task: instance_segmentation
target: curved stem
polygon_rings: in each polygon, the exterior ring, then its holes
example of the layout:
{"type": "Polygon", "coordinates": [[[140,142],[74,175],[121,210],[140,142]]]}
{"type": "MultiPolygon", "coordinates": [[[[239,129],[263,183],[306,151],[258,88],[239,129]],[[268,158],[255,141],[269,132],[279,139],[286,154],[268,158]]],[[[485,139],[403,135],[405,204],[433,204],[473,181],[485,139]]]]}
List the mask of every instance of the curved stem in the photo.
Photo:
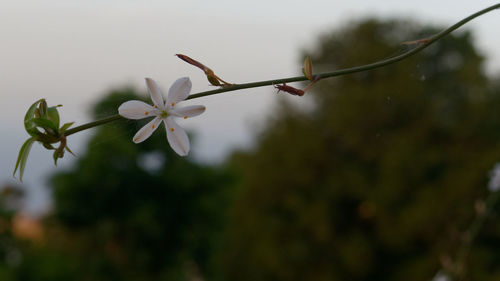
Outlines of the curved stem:
{"type": "MultiPolygon", "coordinates": [[[[427,47],[473,19],[500,7],[500,3],[498,3],[475,13],[465,18],[446,29],[433,36],[417,47],[400,55],[387,59],[364,65],[328,72],[318,74],[314,75],[317,79],[321,79],[370,70],[385,66],[400,61],[421,51],[427,47]]],[[[309,80],[304,76],[298,76],[294,77],[279,79],[255,82],[240,84],[214,90],[206,91],[191,95],[186,99],[194,99],[226,92],[234,91],[243,89],[252,88],[275,85],[277,84],[295,82],[309,80]]],[[[65,137],[78,132],[123,118],[119,114],[103,119],[92,122],[70,129],[65,132],[65,137]]]]}
{"type": "MultiPolygon", "coordinates": [[[[433,36],[424,43],[417,47],[405,53],[388,59],[360,66],[353,67],[314,75],[321,79],[354,73],[378,68],[397,62],[417,53],[421,51],[427,47],[473,19],[500,7],[500,3],[498,3],[475,13],[463,19],[455,24],[433,36]]],[[[303,81],[308,80],[305,76],[298,76],[287,78],[241,84],[238,84],[224,88],[202,92],[190,96],[186,99],[193,99],[217,94],[225,92],[234,91],[243,89],[274,85],[284,83],[303,81]]]]}
{"type": "Polygon", "coordinates": [[[68,136],[81,131],[94,127],[111,122],[119,119],[123,117],[117,114],[112,116],[99,120],[84,124],[67,130],[63,135],[68,136]]]}

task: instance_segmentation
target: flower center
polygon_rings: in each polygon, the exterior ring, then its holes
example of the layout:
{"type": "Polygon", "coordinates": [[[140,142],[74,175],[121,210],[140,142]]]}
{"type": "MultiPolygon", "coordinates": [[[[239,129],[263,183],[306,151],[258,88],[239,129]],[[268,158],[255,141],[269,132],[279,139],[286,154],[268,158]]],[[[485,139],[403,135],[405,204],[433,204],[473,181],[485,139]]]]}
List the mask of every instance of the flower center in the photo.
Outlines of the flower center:
{"type": "Polygon", "coordinates": [[[168,116],[168,112],[166,110],[162,110],[160,113],[160,118],[164,118],[163,119],[167,117],[168,116]]]}

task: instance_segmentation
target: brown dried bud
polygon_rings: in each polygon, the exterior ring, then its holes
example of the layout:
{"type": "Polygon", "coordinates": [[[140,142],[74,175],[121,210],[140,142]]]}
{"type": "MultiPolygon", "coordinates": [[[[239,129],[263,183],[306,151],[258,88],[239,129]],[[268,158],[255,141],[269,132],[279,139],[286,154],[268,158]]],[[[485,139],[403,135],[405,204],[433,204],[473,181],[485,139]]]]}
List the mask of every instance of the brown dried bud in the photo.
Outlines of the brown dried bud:
{"type": "Polygon", "coordinates": [[[176,56],[180,58],[182,60],[188,63],[201,69],[202,70],[203,70],[208,76],[207,71],[211,71],[210,69],[201,63],[185,55],[181,54],[176,54],[176,56]]]}
{"type": "Polygon", "coordinates": [[[286,83],[283,83],[283,85],[274,85],[275,88],[278,89],[278,93],[281,91],[286,92],[292,95],[301,96],[302,96],[306,93],[303,90],[295,88],[291,86],[286,85],[286,83]]]}
{"type": "Polygon", "coordinates": [[[181,54],[176,54],[176,56],[180,58],[182,60],[200,69],[204,72],[207,77],[208,81],[214,86],[218,86],[223,87],[232,86],[233,84],[225,81],[218,77],[211,69],[199,62],[185,55],[181,54]]]}

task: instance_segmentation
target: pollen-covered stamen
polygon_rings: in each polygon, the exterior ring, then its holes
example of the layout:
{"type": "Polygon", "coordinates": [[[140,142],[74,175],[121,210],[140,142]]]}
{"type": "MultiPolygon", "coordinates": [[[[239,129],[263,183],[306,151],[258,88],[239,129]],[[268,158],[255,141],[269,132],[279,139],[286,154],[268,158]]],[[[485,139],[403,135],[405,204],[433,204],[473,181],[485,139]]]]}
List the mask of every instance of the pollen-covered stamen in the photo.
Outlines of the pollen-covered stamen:
{"type": "Polygon", "coordinates": [[[154,123],[152,126],[152,129],[156,128],[155,127],[154,123]]]}
{"type": "Polygon", "coordinates": [[[150,113],[146,111],[145,114],[146,116],[150,113]]]}
{"type": "Polygon", "coordinates": [[[187,116],[182,117],[185,119],[186,119],[189,117],[187,116]]]}
{"type": "Polygon", "coordinates": [[[172,101],[171,106],[174,107],[175,103],[173,102],[172,101]]]}
{"type": "Polygon", "coordinates": [[[174,128],[170,128],[170,131],[173,132],[176,130],[174,128]]]}

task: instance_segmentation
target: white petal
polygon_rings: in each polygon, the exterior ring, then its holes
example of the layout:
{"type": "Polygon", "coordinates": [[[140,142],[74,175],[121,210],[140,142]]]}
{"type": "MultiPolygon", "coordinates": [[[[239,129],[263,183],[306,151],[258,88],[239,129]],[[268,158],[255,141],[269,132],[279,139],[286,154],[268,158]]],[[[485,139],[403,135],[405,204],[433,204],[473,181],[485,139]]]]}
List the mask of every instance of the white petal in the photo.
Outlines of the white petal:
{"type": "Polygon", "coordinates": [[[133,100],[132,100],[121,104],[118,109],[120,115],[128,119],[140,119],[148,117],[150,117],[156,110],[155,108],[141,101],[133,100]]]}
{"type": "Polygon", "coordinates": [[[152,135],[151,134],[158,128],[158,127],[161,123],[161,119],[157,117],[156,117],[137,132],[133,138],[134,143],[138,143],[142,142],[152,135]]]}
{"type": "Polygon", "coordinates": [[[169,90],[167,100],[167,106],[172,107],[179,102],[184,100],[188,97],[191,90],[192,84],[189,78],[188,77],[184,77],[175,81],[169,90]]]}
{"type": "Polygon", "coordinates": [[[175,116],[183,118],[193,117],[201,114],[206,110],[205,106],[199,105],[195,105],[191,106],[188,106],[180,108],[170,109],[169,113],[175,116]]]}
{"type": "Polygon", "coordinates": [[[181,156],[186,156],[190,149],[190,145],[188,137],[184,129],[177,124],[171,117],[167,117],[164,121],[165,121],[165,125],[167,132],[167,138],[169,143],[171,147],[175,152],[181,156]]]}
{"type": "Polygon", "coordinates": [[[155,81],[150,78],[145,78],[146,84],[146,85],[151,96],[151,98],[153,102],[158,108],[163,109],[164,109],[164,103],[162,93],[155,81]]]}

